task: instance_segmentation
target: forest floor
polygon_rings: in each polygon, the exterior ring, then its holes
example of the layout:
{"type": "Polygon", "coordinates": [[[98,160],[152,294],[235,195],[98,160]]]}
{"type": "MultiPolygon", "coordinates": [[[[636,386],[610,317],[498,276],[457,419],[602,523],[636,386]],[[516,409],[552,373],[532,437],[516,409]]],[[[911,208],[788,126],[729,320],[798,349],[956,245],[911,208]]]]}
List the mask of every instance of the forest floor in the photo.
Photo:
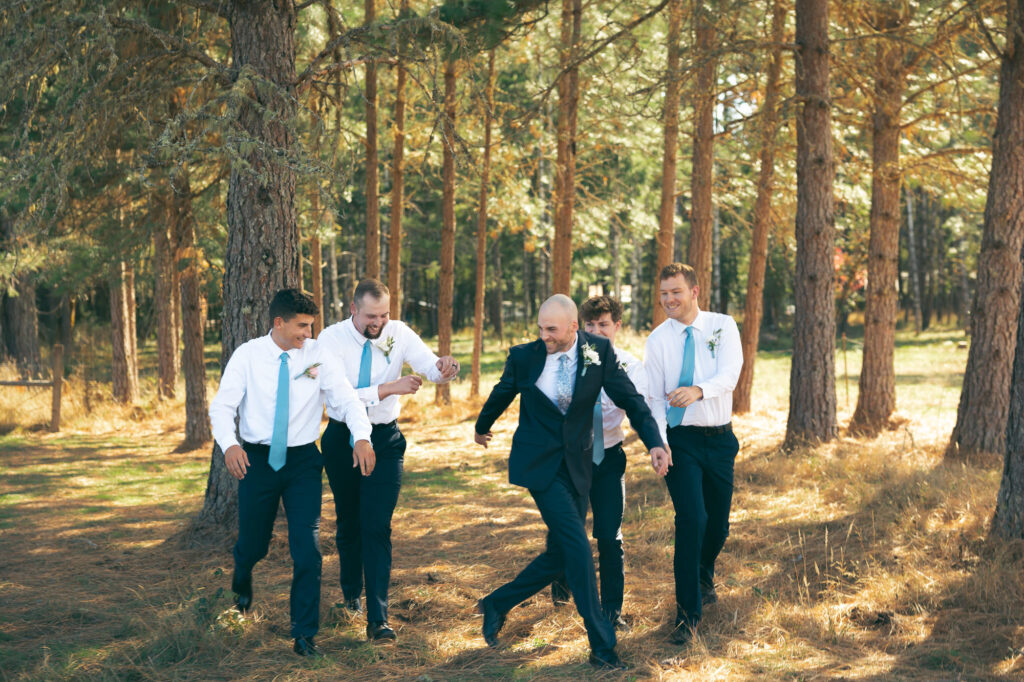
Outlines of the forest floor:
{"type": "MultiPolygon", "coordinates": [[[[681,649],[666,639],[674,612],[671,563],[673,518],[668,495],[638,444],[631,445],[627,477],[625,617],[633,629],[620,637],[619,653],[633,668],[626,674],[596,674],[587,664],[588,645],[581,621],[571,606],[555,609],[545,591],[511,613],[496,651],[484,646],[475,601],[520,570],[544,545],[544,527],[526,491],[507,484],[507,451],[515,421],[515,405],[497,424],[488,451],[471,444],[472,423],[482,399],[469,399],[468,361],[452,407],[435,407],[430,385],[406,403],[401,424],[409,442],[403,488],[393,524],[394,564],[390,619],[399,634],[396,646],[380,647],[364,642],[364,624],[342,616],[331,492],[325,484],[321,541],[324,558],[319,662],[295,657],[288,634],[289,559],[285,525],[279,521],[270,553],[255,571],[255,615],[240,620],[230,607],[231,545],[187,549],[177,538],[202,505],[210,449],[176,453],[183,427],[182,400],[122,408],[91,395],[87,412],[82,383],[70,382],[64,430],[46,434],[48,395],[8,391],[0,395],[0,478],[0,676],[4,679],[228,679],[323,680],[626,679],[983,679],[1024,677],[1024,543],[996,545],[985,540],[1002,469],[997,460],[949,466],[941,455],[954,421],[966,351],[953,332],[900,337],[896,358],[899,426],[872,440],[843,436],[833,444],[786,453],[780,450],[786,422],[789,358],[785,352],[759,354],[754,411],[733,421],[742,446],[737,461],[731,535],[718,565],[720,601],[707,612],[698,640],[681,649]]],[[[850,349],[848,401],[841,352],[837,360],[840,423],[847,423],[855,403],[859,352],[850,349]]],[[[484,394],[494,382],[504,353],[494,345],[485,359],[484,394]]],[[[622,344],[640,351],[641,340],[631,336],[622,344]]],[[[459,338],[456,351],[468,352],[468,338],[459,338]]]]}

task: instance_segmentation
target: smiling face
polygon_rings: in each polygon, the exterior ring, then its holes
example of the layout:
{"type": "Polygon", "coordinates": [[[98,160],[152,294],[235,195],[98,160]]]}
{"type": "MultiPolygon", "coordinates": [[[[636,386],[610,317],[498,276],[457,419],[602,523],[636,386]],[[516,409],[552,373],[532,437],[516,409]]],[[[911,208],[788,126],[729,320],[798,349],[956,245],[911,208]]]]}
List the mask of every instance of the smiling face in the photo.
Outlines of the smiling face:
{"type": "Polygon", "coordinates": [[[272,339],[284,350],[288,350],[302,348],[306,339],[311,338],[314,319],[312,315],[299,313],[287,321],[282,317],[276,317],[273,322],[272,339]]]}
{"type": "Polygon", "coordinates": [[[660,302],[668,317],[684,324],[691,324],[699,311],[697,303],[699,291],[699,286],[690,287],[683,275],[679,274],[662,280],[660,284],[660,302]]]}
{"type": "Polygon", "coordinates": [[[563,352],[569,349],[575,340],[578,329],[578,323],[576,319],[567,315],[565,311],[556,306],[543,307],[538,315],[538,324],[540,336],[545,345],[548,354],[563,352]]]}
{"type": "MultiPolygon", "coordinates": [[[[585,322],[585,331],[589,333],[605,337],[611,341],[613,346],[617,332],[621,329],[621,321],[617,322],[613,321],[611,313],[605,312],[599,318],[585,322]]],[[[584,314],[586,314],[586,307],[584,307],[584,314]]]]}
{"type": "Polygon", "coordinates": [[[358,300],[352,302],[351,309],[353,322],[357,329],[368,339],[378,339],[389,320],[390,296],[384,293],[379,299],[369,294],[365,294],[358,300]]]}

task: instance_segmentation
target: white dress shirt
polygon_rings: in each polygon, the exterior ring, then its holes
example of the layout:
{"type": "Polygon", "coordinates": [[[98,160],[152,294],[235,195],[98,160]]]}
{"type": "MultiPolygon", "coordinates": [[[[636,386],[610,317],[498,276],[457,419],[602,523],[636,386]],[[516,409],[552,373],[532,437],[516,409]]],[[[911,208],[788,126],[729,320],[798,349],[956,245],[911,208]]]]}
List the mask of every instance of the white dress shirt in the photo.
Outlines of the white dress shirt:
{"type": "Polygon", "coordinates": [[[325,397],[330,410],[346,415],[355,440],[369,440],[371,428],[361,402],[337,362],[312,339],[307,339],[301,348],[283,351],[269,334],[244,343],[235,350],[228,362],[209,410],[213,436],[223,451],[239,443],[235,428],[235,415],[239,416],[238,433],[245,442],[270,445],[272,439],[282,351],[288,353],[289,397],[288,447],[314,443],[319,437],[325,397]],[[306,370],[319,362],[317,368],[309,370],[313,377],[305,375],[306,370]]]}
{"type": "MultiPolygon", "coordinates": [[[[625,436],[621,425],[625,416],[625,411],[617,406],[602,388],[600,396],[602,411],[604,446],[608,448],[623,441],[625,436]]],[[[629,352],[618,348],[613,348],[617,361],[624,369],[640,395],[647,398],[647,378],[643,363],[629,352]]]]}
{"type": "Polygon", "coordinates": [[[557,408],[558,402],[557,376],[561,356],[568,356],[567,370],[569,374],[571,385],[574,391],[577,360],[578,335],[575,335],[573,345],[565,352],[550,353],[546,354],[545,366],[535,384],[552,402],[557,408]]]}
{"type": "MultiPolygon", "coordinates": [[[[686,407],[681,425],[714,426],[724,425],[731,420],[732,404],[732,392],[738,380],[743,361],[740,337],[736,323],[730,316],[700,310],[691,327],[695,345],[693,385],[702,388],[704,398],[686,407]]],[[[668,403],[667,395],[678,387],[682,364],[686,325],[668,318],[650,334],[646,343],[644,362],[648,379],[649,404],[661,431],[662,438],[667,442],[666,432],[668,403]]]]}
{"type": "MultiPolygon", "coordinates": [[[[368,416],[371,424],[385,424],[396,420],[400,413],[400,395],[392,394],[381,400],[379,396],[379,385],[401,378],[403,365],[408,363],[413,370],[435,383],[445,383],[451,379],[442,379],[441,372],[437,367],[438,358],[412,329],[400,320],[391,320],[383,328],[378,339],[369,340],[355,327],[351,317],[323,330],[316,340],[326,352],[342,365],[346,376],[351,385],[357,386],[364,343],[371,343],[371,366],[369,386],[356,389],[368,416]]],[[[328,405],[327,412],[332,419],[348,423],[343,412],[328,405]]]]}

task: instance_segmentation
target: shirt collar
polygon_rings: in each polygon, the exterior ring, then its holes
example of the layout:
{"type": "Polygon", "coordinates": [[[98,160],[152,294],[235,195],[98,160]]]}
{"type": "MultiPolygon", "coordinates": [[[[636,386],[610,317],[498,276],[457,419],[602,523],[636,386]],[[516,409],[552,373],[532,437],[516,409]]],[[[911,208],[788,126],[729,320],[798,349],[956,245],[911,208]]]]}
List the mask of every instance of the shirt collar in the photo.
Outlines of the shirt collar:
{"type": "Polygon", "coordinates": [[[577,334],[571,347],[564,352],[560,352],[553,354],[554,360],[557,361],[560,355],[564,355],[568,356],[571,361],[576,358],[577,354],[578,338],[578,334],[577,334]]]}
{"type": "Polygon", "coordinates": [[[301,348],[284,351],[274,340],[271,333],[269,331],[264,338],[266,341],[266,347],[267,351],[275,360],[279,360],[282,352],[288,353],[289,359],[293,359],[302,349],[301,348]]]}
{"type": "Polygon", "coordinates": [[[361,333],[356,326],[352,317],[351,316],[346,319],[347,326],[354,340],[361,346],[366,342],[371,341],[361,333]]]}
{"type": "Polygon", "coordinates": [[[686,325],[673,319],[669,318],[670,323],[672,323],[676,332],[681,335],[687,327],[690,327],[701,334],[705,334],[704,326],[708,318],[708,312],[701,310],[699,310],[697,315],[691,325],[686,325]]]}

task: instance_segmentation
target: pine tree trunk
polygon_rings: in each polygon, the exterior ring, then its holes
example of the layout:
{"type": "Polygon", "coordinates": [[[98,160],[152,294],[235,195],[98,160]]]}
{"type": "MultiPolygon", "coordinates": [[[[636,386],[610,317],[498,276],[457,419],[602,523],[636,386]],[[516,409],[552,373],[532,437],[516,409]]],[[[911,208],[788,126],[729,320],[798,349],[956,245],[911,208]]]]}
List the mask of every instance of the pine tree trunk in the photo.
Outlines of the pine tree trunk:
{"type": "MultiPolygon", "coordinates": [[[[178,300],[177,289],[178,272],[175,266],[177,259],[177,250],[173,244],[169,228],[169,221],[161,220],[154,230],[153,238],[154,252],[154,304],[157,310],[158,397],[173,399],[176,393],[178,362],[179,352],[175,301],[178,300]]],[[[159,200],[165,216],[170,209],[169,198],[159,200]]]]}
{"type": "Polygon", "coordinates": [[[708,310],[712,286],[712,239],[713,203],[712,194],[714,155],[714,111],[716,92],[716,79],[717,59],[714,54],[716,39],[715,25],[710,9],[704,6],[704,0],[694,0],[695,41],[695,57],[698,61],[694,95],[694,119],[691,186],[691,230],[687,257],[690,265],[696,270],[697,280],[700,287],[698,301],[701,309],[708,310]]]}
{"type": "MultiPolygon", "coordinates": [[[[407,75],[400,49],[396,67],[396,85],[394,119],[394,148],[392,158],[392,184],[391,193],[388,277],[388,284],[390,292],[390,314],[392,319],[400,319],[402,307],[402,272],[401,268],[402,224],[404,205],[404,147],[405,127],[406,83],[407,75]]],[[[400,15],[405,15],[409,9],[408,0],[402,0],[400,7],[400,15]]]]}
{"type": "MultiPolygon", "coordinates": [[[[366,260],[365,276],[375,278],[380,277],[380,222],[379,213],[377,115],[377,83],[375,63],[371,60],[366,63],[365,103],[366,121],[366,214],[367,220],[365,256],[366,260]]],[[[369,26],[376,20],[375,0],[365,0],[365,25],[369,26]]]]}
{"type": "Polygon", "coordinates": [[[115,264],[110,286],[111,311],[112,359],[112,388],[114,400],[126,404],[135,403],[139,397],[139,387],[134,338],[135,328],[135,311],[134,278],[133,272],[122,260],[115,264]]]}
{"type": "MultiPolygon", "coordinates": [[[[663,150],[659,228],[657,239],[656,269],[658,273],[673,260],[675,245],[675,217],[680,94],[679,66],[681,49],[680,38],[683,13],[683,0],[670,0],[668,10],[667,58],[666,73],[666,91],[663,112],[663,150]]],[[[661,305],[655,305],[653,311],[653,323],[656,327],[667,318],[661,305]]]]}
{"type": "MultiPolygon", "coordinates": [[[[272,149],[290,150],[295,138],[288,126],[295,114],[295,7],[293,2],[270,3],[235,0],[231,4],[232,63],[237,69],[250,68],[278,88],[259,87],[260,108],[240,101],[236,121],[246,134],[263,143],[245,155],[246,166],[232,165],[227,200],[228,239],[224,277],[221,367],[225,366],[232,353],[243,342],[266,333],[271,325],[268,308],[272,296],[281,288],[301,285],[299,237],[294,209],[295,175],[289,165],[278,160],[272,149]]],[[[227,473],[219,447],[215,445],[211,457],[211,466],[203,508],[192,527],[193,539],[208,534],[221,538],[233,532],[237,523],[237,481],[227,473]]]]}
{"type": "Polygon", "coordinates": [[[491,159],[491,131],[495,81],[495,51],[493,47],[488,54],[488,72],[484,117],[484,139],[483,162],[480,179],[481,183],[477,227],[476,273],[474,319],[474,336],[470,396],[475,397],[479,395],[480,383],[480,364],[483,351],[483,332],[486,262],[487,207],[491,159]]]}
{"type": "Polygon", "coordinates": [[[837,437],[835,378],[835,358],[834,251],[835,247],[833,186],[834,180],[829,72],[828,0],[796,0],[796,97],[800,107],[797,116],[797,209],[795,228],[797,249],[794,291],[795,308],[790,386],[790,403],[786,437],[787,448],[805,442],[829,441],[837,437]]]}
{"type": "Polygon", "coordinates": [[[734,412],[740,414],[749,412],[751,408],[751,396],[759,334],[762,321],[768,238],[772,223],[772,199],[774,184],[776,141],[778,130],[778,101],[782,62],[781,46],[784,35],[786,9],[781,0],[770,0],[772,11],[772,47],[765,92],[765,101],[762,115],[760,165],[755,202],[747,287],[741,335],[743,364],[733,397],[734,412]]]}
{"type": "Polygon", "coordinates": [[[205,325],[199,265],[201,255],[196,246],[195,223],[193,215],[190,178],[187,166],[181,166],[172,173],[172,189],[170,211],[171,242],[177,246],[178,256],[174,269],[179,275],[179,291],[177,297],[181,304],[182,348],[182,371],[185,381],[185,405],[186,417],[183,449],[194,449],[212,440],[208,411],[206,373],[204,355],[204,333],[205,325]]]}
{"type": "MultiPolygon", "coordinates": [[[[905,49],[900,41],[892,40],[883,43],[877,56],[875,69],[872,153],[872,192],[863,356],[857,404],[850,425],[851,432],[873,436],[884,428],[895,409],[895,327],[898,314],[898,295],[896,285],[898,279],[901,175],[899,152],[900,142],[900,115],[906,78],[902,69],[905,49]]],[[[894,31],[900,27],[899,13],[890,9],[878,24],[887,30],[894,31]]]]}
{"type": "Polygon", "coordinates": [[[971,342],[956,422],[946,454],[947,459],[965,460],[977,453],[1007,454],[1007,464],[997,510],[999,532],[1014,533],[1019,538],[1023,513],[1019,503],[1023,491],[1020,482],[1020,402],[1014,404],[1013,433],[1007,449],[1007,420],[1010,414],[1010,392],[1017,335],[1021,286],[1021,249],[1024,242],[1024,0],[1009,0],[1008,5],[1008,39],[1001,65],[998,109],[987,198],[975,296],[971,314],[971,342]]]}
{"type": "Polygon", "coordinates": [[[324,248],[327,271],[327,279],[325,289],[325,299],[324,306],[326,315],[325,326],[335,323],[342,317],[339,308],[339,296],[336,239],[332,232],[328,237],[324,248]]]}
{"type": "Polygon", "coordinates": [[[914,200],[914,190],[907,186],[904,191],[907,215],[907,234],[909,277],[913,311],[915,320],[915,333],[919,334],[922,330],[922,315],[920,277],[920,270],[917,250],[917,237],[915,231],[914,200]]]}
{"type": "Polygon", "coordinates": [[[613,215],[609,222],[610,259],[611,265],[612,287],[612,294],[615,299],[621,302],[622,293],[621,291],[622,285],[620,255],[620,229],[616,217],[613,215]]]}
{"type": "MultiPolygon", "coordinates": [[[[455,214],[455,165],[456,65],[454,58],[445,62],[444,79],[444,97],[442,193],[442,234],[438,314],[438,355],[446,356],[451,354],[454,283],[455,214]]],[[[435,400],[436,404],[450,404],[450,385],[445,383],[436,385],[435,400]]]]}
{"type": "Polygon", "coordinates": [[[558,107],[555,189],[555,228],[552,258],[553,292],[571,295],[572,232],[575,190],[576,123],[577,119],[579,71],[577,66],[573,65],[581,33],[582,0],[562,0],[560,68],[565,71],[558,83],[559,102],[558,107]]]}
{"type": "Polygon", "coordinates": [[[15,286],[15,295],[6,297],[4,304],[5,328],[7,336],[7,348],[10,358],[14,360],[21,373],[26,376],[38,376],[40,371],[40,349],[38,327],[38,313],[36,301],[36,288],[29,273],[17,276],[15,286]]]}

